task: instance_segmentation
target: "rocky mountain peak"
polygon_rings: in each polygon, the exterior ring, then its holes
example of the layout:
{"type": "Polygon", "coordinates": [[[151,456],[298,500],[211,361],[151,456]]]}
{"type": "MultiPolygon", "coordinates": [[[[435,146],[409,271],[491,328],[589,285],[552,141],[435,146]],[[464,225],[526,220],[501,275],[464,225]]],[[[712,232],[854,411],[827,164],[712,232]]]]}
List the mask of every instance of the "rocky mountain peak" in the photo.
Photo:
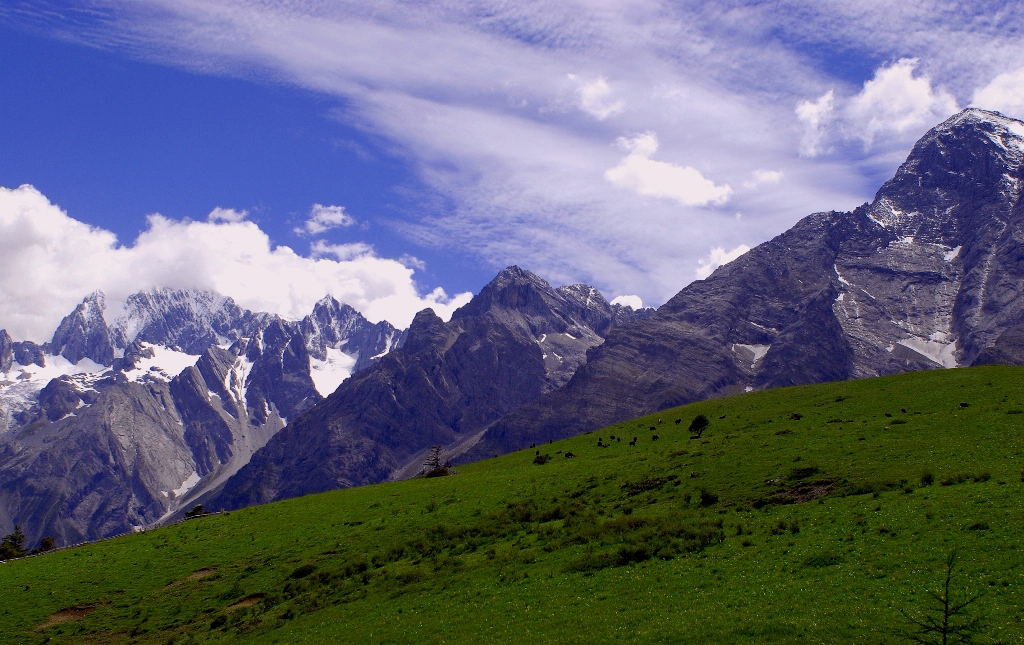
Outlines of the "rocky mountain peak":
{"type": "Polygon", "coordinates": [[[893,239],[913,240],[919,243],[941,244],[948,247],[969,246],[975,233],[993,224],[999,217],[993,210],[1007,211],[1019,199],[1024,178],[1024,123],[995,112],[970,108],[953,116],[926,133],[916,144],[893,178],[882,186],[864,214],[893,239]]]}
{"type": "Polygon", "coordinates": [[[106,302],[103,292],[95,291],[84,299],[59,325],[51,341],[51,352],[62,355],[73,363],[77,363],[84,357],[102,365],[110,365],[114,357],[114,348],[109,330],[104,317],[106,302]]]}
{"type": "Polygon", "coordinates": [[[406,340],[403,348],[408,354],[413,355],[425,349],[439,345],[439,339],[446,334],[445,323],[432,309],[428,308],[422,310],[415,315],[406,333],[406,340]]]}
{"type": "Polygon", "coordinates": [[[269,316],[243,310],[232,299],[210,291],[191,289],[157,288],[132,294],[126,299],[123,311],[110,325],[113,339],[117,347],[124,347],[132,341],[139,340],[176,347],[191,354],[199,354],[208,346],[232,341],[250,332],[269,316]]]}
{"type": "MultiPolygon", "coordinates": [[[[563,313],[559,311],[565,303],[564,299],[543,279],[531,272],[516,266],[510,266],[502,271],[483,288],[468,304],[456,311],[452,318],[457,320],[480,317],[489,314],[504,316],[512,311],[516,317],[539,318],[563,317],[563,313]]],[[[539,329],[532,330],[539,333],[539,329]]]]}
{"type": "Polygon", "coordinates": [[[582,307],[591,308],[603,308],[611,306],[602,294],[593,286],[580,283],[558,287],[557,291],[566,298],[582,307]]]}

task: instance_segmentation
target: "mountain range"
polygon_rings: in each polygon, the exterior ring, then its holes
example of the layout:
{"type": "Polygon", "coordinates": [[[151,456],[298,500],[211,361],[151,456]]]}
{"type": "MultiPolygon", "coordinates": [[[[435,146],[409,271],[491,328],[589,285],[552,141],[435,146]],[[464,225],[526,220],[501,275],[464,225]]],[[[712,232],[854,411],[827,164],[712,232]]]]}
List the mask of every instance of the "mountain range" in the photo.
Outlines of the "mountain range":
{"type": "Polygon", "coordinates": [[[984,110],[969,108],[929,131],[872,201],[849,212],[816,213],[681,291],[654,312],[612,305],[591,286],[554,287],[521,267],[507,267],[446,323],[426,309],[402,332],[385,323],[371,324],[349,307],[327,297],[301,322],[243,310],[227,298],[208,293],[163,289],[135,294],[118,313],[108,311],[101,293],[91,295],[61,322],[49,344],[17,342],[0,332],[0,531],[21,523],[31,540],[51,534],[61,543],[99,537],[172,519],[194,504],[230,509],[309,493],[414,476],[431,446],[443,446],[445,458],[457,461],[489,457],[691,401],[753,390],[957,366],[1024,363],[1024,306],[1018,296],[1024,283],[1024,216],[1020,204],[1024,158],[1024,123],[984,110]]]}
{"type": "Polygon", "coordinates": [[[61,321],[49,343],[13,342],[5,331],[0,331],[0,528],[21,524],[31,540],[47,534],[64,543],[102,537],[153,525],[188,505],[193,498],[232,475],[281,428],[331,393],[351,373],[365,369],[403,342],[404,334],[386,322],[372,324],[350,307],[326,296],[302,321],[286,321],[277,316],[243,310],[230,299],[209,292],[161,289],[132,294],[119,312],[109,311],[102,293],[91,294],[61,321]]]}

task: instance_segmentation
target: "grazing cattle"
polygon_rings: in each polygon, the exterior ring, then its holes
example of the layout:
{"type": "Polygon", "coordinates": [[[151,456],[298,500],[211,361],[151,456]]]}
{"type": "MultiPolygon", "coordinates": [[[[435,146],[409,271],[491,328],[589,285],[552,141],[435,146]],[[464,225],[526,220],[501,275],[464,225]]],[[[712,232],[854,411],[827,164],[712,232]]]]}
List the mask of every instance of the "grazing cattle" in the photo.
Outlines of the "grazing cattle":
{"type": "Polygon", "coordinates": [[[566,452],[564,455],[565,458],[573,458],[575,457],[574,453],[570,452],[566,452]]]}

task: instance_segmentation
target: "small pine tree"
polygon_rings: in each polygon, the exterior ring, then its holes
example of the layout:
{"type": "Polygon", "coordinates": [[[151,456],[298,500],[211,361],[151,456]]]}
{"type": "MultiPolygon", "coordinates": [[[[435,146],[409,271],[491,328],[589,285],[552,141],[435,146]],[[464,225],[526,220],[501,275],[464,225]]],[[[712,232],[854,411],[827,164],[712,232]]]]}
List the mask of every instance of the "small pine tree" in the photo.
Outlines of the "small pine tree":
{"type": "Polygon", "coordinates": [[[455,469],[451,466],[450,462],[442,462],[442,447],[436,445],[431,447],[418,476],[430,478],[433,477],[440,477],[455,474],[455,469]]]}
{"type": "Polygon", "coordinates": [[[436,445],[431,447],[427,457],[423,465],[423,470],[428,472],[442,467],[441,456],[441,446],[436,445]]]}
{"type": "Polygon", "coordinates": [[[692,421],[689,426],[689,431],[694,439],[699,439],[702,435],[709,425],[709,421],[705,415],[699,413],[692,421]]]}
{"type": "Polygon", "coordinates": [[[15,526],[14,531],[4,537],[0,543],[0,560],[5,560],[22,557],[27,554],[24,545],[26,537],[20,526],[15,526]]]}
{"type": "Polygon", "coordinates": [[[928,594],[937,606],[930,613],[913,615],[903,610],[899,611],[912,626],[911,631],[899,632],[900,636],[912,642],[924,645],[948,645],[952,643],[964,644],[973,642],[982,630],[981,618],[968,616],[967,608],[980,598],[984,593],[979,593],[959,601],[955,601],[951,589],[958,551],[954,548],[947,557],[944,583],[941,592],[928,590],[928,594]]]}

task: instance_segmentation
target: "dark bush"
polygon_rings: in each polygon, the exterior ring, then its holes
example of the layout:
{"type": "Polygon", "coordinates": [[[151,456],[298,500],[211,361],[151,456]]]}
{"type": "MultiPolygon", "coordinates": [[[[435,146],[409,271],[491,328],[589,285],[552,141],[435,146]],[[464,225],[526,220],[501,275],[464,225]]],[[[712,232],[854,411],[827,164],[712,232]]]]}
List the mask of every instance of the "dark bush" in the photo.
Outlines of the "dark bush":
{"type": "Polygon", "coordinates": [[[835,554],[829,553],[825,553],[809,557],[804,562],[804,566],[814,568],[820,568],[838,565],[843,561],[841,557],[835,554]]]}
{"type": "Polygon", "coordinates": [[[300,579],[305,577],[311,574],[316,570],[316,566],[310,564],[306,564],[298,567],[291,573],[289,577],[293,579],[300,579]]]}
{"type": "Polygon", "coordinates": [[[708,427],[710,423],[706,416],[702,414],[698,414],[691,422],[689,426],[689,431],[693,437],[690,438],[700,438],[704,432],[708,427]]]}

